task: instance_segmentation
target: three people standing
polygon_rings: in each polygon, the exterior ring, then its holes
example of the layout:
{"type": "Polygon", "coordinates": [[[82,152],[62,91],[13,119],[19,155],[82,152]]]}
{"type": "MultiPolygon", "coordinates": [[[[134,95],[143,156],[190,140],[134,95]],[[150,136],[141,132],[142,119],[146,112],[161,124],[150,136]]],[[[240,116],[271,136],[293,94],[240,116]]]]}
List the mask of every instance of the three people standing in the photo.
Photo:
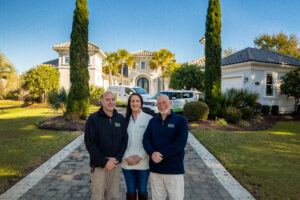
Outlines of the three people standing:
{"type": "Polygon", "coordinates": [[[144,200],[148,199],[147,185],[150,172],[151,189],[153,200],[165,200],[168,196],[170,200],[183,200],[184,196],[184,167],[183,163],[184,153],[184,148],[187,142],[188,130],[187,121],[183,116],[176,114],[171,111],[172,103],[166,95],[159,96],[157,100],[157,105],[160,115],[152,117],[141,110],[144,101],[140,95],[135,93],[130,96],[128,103],[126,114],[126,119],[115,110],[116,102],[114,94],[108,91],[104,93],[101,100],[102,106],[98,112],[91,114],[86,122],[85,133],[85,141],[86,147],[90,155],[90,161],[91,173],[90,171],[91,183],[92,199],[107,200],[113,200],[118,199],[120,178],[120,161],[126,183],[127,189],[126,199],[133,200],[144,200]]]}

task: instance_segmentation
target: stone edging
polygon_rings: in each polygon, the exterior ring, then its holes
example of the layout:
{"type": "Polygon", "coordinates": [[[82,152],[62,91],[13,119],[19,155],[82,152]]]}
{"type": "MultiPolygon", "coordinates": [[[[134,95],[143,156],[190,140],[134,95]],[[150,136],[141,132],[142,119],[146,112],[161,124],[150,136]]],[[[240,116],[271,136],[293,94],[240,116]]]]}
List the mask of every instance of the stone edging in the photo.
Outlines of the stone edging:
{"type": "Polygon", "coordinates": [[[12,187],[0,196],[0,200],[16,200],[19,198],[35,185],[48,173],[58,164],[65,158],[81,144],[83,140],[83,135],[80,135],[72,142],[66,146],[61,150],[36,169],[31,173],[18,182],[12,187]]]}
{"type": "Polygon", "coordinates": [[[231,175],[222,165],[205,147],[190,133],[189,132],[188,140],[189,144],[194,148],[197,153],[202,159],[207,166],[212,172],[218,180],[224,187],[235,200],[255,200],[251,194],[245,189],[241,186],[239,182],[234,179],[231,175]]]}

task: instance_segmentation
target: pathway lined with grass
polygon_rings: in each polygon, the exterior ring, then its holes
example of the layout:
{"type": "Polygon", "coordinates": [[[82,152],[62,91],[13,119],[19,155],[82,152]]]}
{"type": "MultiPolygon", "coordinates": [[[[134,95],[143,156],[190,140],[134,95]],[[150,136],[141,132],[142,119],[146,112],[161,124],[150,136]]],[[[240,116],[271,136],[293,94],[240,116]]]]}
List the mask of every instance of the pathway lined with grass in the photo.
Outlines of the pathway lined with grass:
{"type": "Polygon", "coordinates": [[[250,191],[257,199],[300,199],[300,122],[280,122],[270,129],[262,131],[238,131],[234,132],[230,131],[215,131],[197,130],[193,131],[194,134],[208,150],[214,154],[218,159],[240,183],[250,191]]]}
{"type": "MultiPolygon", "coordinates": [[[[38,129],[35,124],[52,116],[53,116],[53,112],[48,108],[15,108],[13,109],[9,109],[1,110],[0,117],[0,193],[1,193],[13,184],[19,180],[69,143],[82,133],[81,132],[77,132],[55,131],[38,129]]],[[[3,101],[1,101],[1,106],[3,106],[3,101]]]]}

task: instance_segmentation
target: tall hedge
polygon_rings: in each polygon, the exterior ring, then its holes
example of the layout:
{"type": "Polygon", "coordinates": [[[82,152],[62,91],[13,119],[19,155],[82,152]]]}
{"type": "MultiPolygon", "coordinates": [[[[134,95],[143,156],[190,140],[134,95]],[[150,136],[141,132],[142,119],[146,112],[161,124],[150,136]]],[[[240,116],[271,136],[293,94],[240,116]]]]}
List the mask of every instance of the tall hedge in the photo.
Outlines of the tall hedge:
{"type": "Polygon", "coordinates": [[[205,77],[205,100],[208,106],[210,111],[209,117],[214,118],[220,115],[221,107],[221,97],[220,99],[221,93],[221,55],[222,51],[221,46],[221,15],[220,4],[219,0],[209,0],[209,3],[207,11],[206,21],[205,44],[205,77]]]}
{"type": "Polygon", "coordinates": [[[66,114],[68,118],[75,119],[86,119],[88,115],[89,111],[89,82],[88,59],[88,23],[89,25],[88,15],[87,0],[77,0],[73,18],[72,30],[71,34],[70,55],[70,77],[71,87],[69,92],[68,99],[66,114]]]}

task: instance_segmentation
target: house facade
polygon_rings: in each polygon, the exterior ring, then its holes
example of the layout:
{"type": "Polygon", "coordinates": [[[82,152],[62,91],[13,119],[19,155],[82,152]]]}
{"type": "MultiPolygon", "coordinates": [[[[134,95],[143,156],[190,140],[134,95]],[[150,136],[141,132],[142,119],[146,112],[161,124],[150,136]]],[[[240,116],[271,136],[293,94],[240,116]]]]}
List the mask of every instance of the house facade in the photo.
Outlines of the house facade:
{"type": "MultiPolygon", "coordinates": [[[[162,79],[161,74],[162,74],[160,69],[154,70],[150,69],[150,61],[154,53],[146,50],[142,50],[129,53],[134,57],[134,65],[131,69],[125,66],[124,73],[124,84],[131,86],[138,86],[143,88],[150,94],[154,95],[159,92],[162,88],[162,79]]],[[[108,80],[108,76],[102,73],[102,67],[106,56],[97,45],[89,42],[88,44],[89,62],[89,67],[88,67],[90,76],[89,85],[93,85],[107,89],[109,85],[108,80]]],[[[54,45],[53,48],[58,54],[58,58],[44,63],[42,64],[49,64],[57,68],[60,73],[60,88],[64,87],[67,91],[70,87],[70,67],[69,63],[70,61],[69,54],[70,42],[54,45]]],[[[121,81],[120,80],[120,76],[114,76],[112,81],[112,85],[119,85],[121,81]]],[[[165,77],[165,89],[168,89],[169,79],[165,77]]]]}
{"type": "MultiPolygon", "coordinates": [[[[88,67],[90,77],[89,84],[90,85],[94,85],[100,87],[108,87],[108,82],[107,80],[103,80],[102,75],[103,77],[102,68],[103,61],[106,57],[106,55],[101,51],[100,47],[97,46],[92,43],[88,42],[88,52],[89,56],[88,67]]],[[[66,42],[66,43],[59,44],[53,46],[53,50],[54,50],[59,54],[58,59],[54,59],[54,60],[43,63],[44,64],[49,64],[56,67],[57,69],[60,73],[60,88],[64,87],[67,91],[70,87],[70,63],[69,65],[70,59],[69,54],[70,42],[66,42]]]]}
{"type": "MultiPolygon", "coordinates": [[[[159,92],[162,88],[162,76],[161,69],[154,70],[150,68],[150,62],[152,58],[153,54],[154,53],[149,51],[143,50],[139,50],[141,51],[130,52],[130,53],[134,58],[134,65],[132,68],[128,68],[128,77],[127,81],[128,85],[133,86],[138,86],[143,88],[150,94],[154,95],[159,92]]],[[[165,78],[165,89],[168,89],[169,82],[168,78],[165,78]]]]}
{"type": "MultiPolygon", "coordinates": [[[[279,105],[279,113],[289,113],[294,111],[294,98],[283,95],[280,94],[280,80],[287,72],[300,66],[300,60],[278,53],[272,51],[253,48],[246,48],[222,59],[222,64],[221,68],[222,72],[221,87],[223,93],[228,89],[232,88],[241,89],[247,89],[251,91],[256,92],[259,94],[258,102],[263,105],[279,105]]],[[[205,58],[203,57],[193,62],[195,64],[199,63],[199,67],[205,65],[205,58]]]]}

